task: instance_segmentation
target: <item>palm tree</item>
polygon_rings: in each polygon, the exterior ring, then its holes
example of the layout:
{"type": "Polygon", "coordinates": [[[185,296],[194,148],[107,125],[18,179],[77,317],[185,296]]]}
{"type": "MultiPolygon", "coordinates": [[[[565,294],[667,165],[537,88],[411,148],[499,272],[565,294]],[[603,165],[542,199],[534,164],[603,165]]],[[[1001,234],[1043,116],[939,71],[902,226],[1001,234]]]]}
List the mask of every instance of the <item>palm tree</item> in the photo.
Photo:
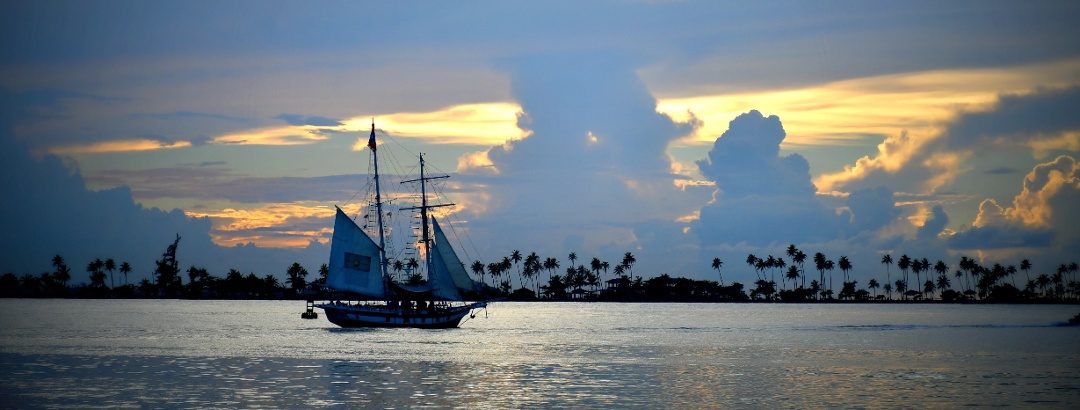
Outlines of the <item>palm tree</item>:
{"type": "Polygon", "coordinates": [[[57,282],[61,284],[66,291],[67,285],[71,278],[70,273],[70,269],[65,263],[62,257],[58,254],[52,258],[52,263],[56,270],[55,271],[54,276],[57,282]]]}
{"type": "Polygon", "coordinates": [[[787,275],[786,273],[786,278],[791,280],[793,284],[792,290],[794,291],[798,281],[800,275],[799,270],[795,265],[791,265],[788,270],[787,275]]]}
{"type": "Polygon", "coordinates": [[[602,285],[606,286],[606,276],[608,272],[608,270],[610,266],[609,262],[605,261],[601,261],[601,268],[604,272],[603,279],[605,281],[602,285]]]}
{"type": "Polygon", "coordinates": [[[883,287],[883,289],[887,296],[887,298],[891,300],[891,294],[893,290],[893,285],[890,283],[885,283],[883,287]]]}
{"type": "Polygon", "coordinates": [[[493,282],[492,281],[492,286],[497,287],[498,285],[498,279],[501,275],[501,264],[494,262],[487,264],[488,275],[492,278],[493,282]]]}
{"type": "Polygon", "coordinates": [[[552,276],[556,270],[560,267],[557,259],[549,257],[544,260],[543,264],[543,268],[548,271],[549,275],[549,284],[552,280],[552,276]]]}
{"type": "Polygon", "coordinates": [[[815,264],[816,269],[819,270],[819,285],[824,286],[825,279],[824,275],[826,268],[826,263],[831,264],[831,261],[828,261],[823,253],[817,252],[814,256],[813,260],[815,264]]]}
{"type": "MultiPolygon", "coordinates": [[[[758,265],[758,258],[752,253],[747,256],[746,262],[749,266],[755,269],[755,273],[759,272],[757,267],[758,265]]],[[[760,279],[760,275],[757,275],[757,278],[760,279]]]]}
{"type": "Polygon", "coordinates": [[[773,282],[775,282],[775,271],[773,268],[777,266],[776,258],[769,254],[765,262],[764,267],[770,270],[770,276],[773,282]]]}
{"type": "Polygon", "coordinates": [[[941,273],[938,277],[936,285],[939,290],[943,292],[951,287],[951,283],[947,274],[947,268],[946,271],[941,273]]]}
{"type": "MultiPolygon", "coordinates": [[[[783,271],[783,269],[787,267],[787,266],[786,262],[781,258],[783,257],[777,257],[775,261],[774,266],[782,271],[783,271]]],[[[783,282],[783,278],[782,276],[782,280],[783,282]]]]}
{"type": "Polygon", "coordinates": [[[571,268],[574,265],[577,258],[577,256],[575,252],[571,252],[570,254],[569,252],[568,258],[571,264],[571,268]]]}
{"type": "Polygon", "coordinates": [[[1020,264],[1020,270],[1024,271],[1027,281],[1030,282],[1031,280],[1029,272],[1032,267],[1032,266],[1031,262],[1027,259],[1023,259],[1020,264]]]}
{"type": "Polygon", "coordinates": [[[509,259],[513,262],[514,266],[517,267],[518,271],[519,282],[524,286],[524,280],[522,276],[522,272],[519,263],[524,258],[519,250],[513,250],[511,254],[509,259]]]}
{"type": "Polygon", "coordinates": [[[128,275],[132,270],[132,268],[129,263],[125,261],[126,262],[123,262],[119,268],[119,272],[125,275],[125,287],[128,283],[128,275]]]}
{"type": "Polygon", "coordinates": [[[874,292],[874,297],[876,300],[876,289],[880,286],[876,279],[870,279],[867,286],[874,292]]]}
{"type": "Polygon", "coordinates": [[[286,282],[288,282],[292,291],[296,294],[300,294],[306,286],[306,276],[308,275],[308,271],[297,262],[294,262],[287,270],[287,276],[286,282]]]}
{"type": "MultiPolygon", "coordinates": [[[[908,270],[911,266],[912,260],[907,254],[903,254],[897,263],[899,268],[903,271],[903,281],[905,285],[904,288],[907,289],[908,275],[908,270]]],[[[902,298],[906,299],[906,297],[903,293],[898,286],[896,291],[901,292],[902,298]]]]}
{"type": "Polygon", "coordinates": [[[113,271],[116,270],[116,266],[115,262],[112,258],[108,258],[104,263],[105,270],[109,272],[110,284],[110,288],[115,288],[115,284],[114,280],[113,271]]]}
{"type": "MultiPolygon", "coordinates": [[[[886,265],[887,271],[887,276],[886,285],[888,286],[891,282],[891,276],[889,267],[893,262],[893,258],[892,260],[891,254],[884,254],[881,260],[882,264],[886,265]]],[[[891,300],[891,292],[890,293],[889,297],[891,300]]]]}
{"type": "Polygon", "coordinates": [[[919,284],[921,284],[921,277],[920,273],[924,270],[924,262],[917,259],[913,259],[911,266],[912,271],[916,274],[917,278],[916,283],[916,287],[917,288],[913,289],[918,291],[920,289],[919,284]]]}
{"type": "Polygon", "coordinates": [[[470,268],[474,274],[481,278],[481,282],[485,283],[484,280],[484,265],[480,260],[476,260],[471,264],[470,268]]]}
{"type": "Polygon", "coordinates": [[[722,260],[719,258],[714,258],[712,262],[712,268],[718,271],[718,274],[720,278],[720,286],[724,286],[723,278],[722,277],[722,273],[720,270],[723,264],[722,260]]]}
{"type": "Polygon", "coordinates": [[[848,282],[848,271],[852,269],[852,265],[848,258],[842,255],[839,259],[837,265],[843,272],[844,276],[844,282],[848,282]]]}
{"type": "Polygon", "coordinates": [[[800,274],[802,278],[802,282],[800,287],[805,287],[805,281],[806,277],[805,274],[806,272],[804,268],[804,263],[807,257],[807,256],[802,250],[798,250],[792,260],[799,265],[800,274]]]}
{"type": "Polygon", "coordinates": [[[626,252],[622,260],[622,264],[626,266],[629,272],[630,279],[633,280],[632,264],[636,263],[636,259],[631,252],[626,252]]]}

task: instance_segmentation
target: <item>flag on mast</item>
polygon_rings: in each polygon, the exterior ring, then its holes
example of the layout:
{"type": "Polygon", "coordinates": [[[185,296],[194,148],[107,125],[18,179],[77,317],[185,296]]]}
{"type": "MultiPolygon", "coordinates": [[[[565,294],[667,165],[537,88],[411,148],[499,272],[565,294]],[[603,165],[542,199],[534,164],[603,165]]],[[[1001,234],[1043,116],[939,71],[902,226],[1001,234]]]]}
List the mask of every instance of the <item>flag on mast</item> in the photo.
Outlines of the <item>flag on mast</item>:
{"type": "Polygon", "coordinates": [[[371,132],[368,143],[368,147],[370,147],[374,152],[376,149],[375,128],[374,122],[372,122],[372,127],[371,132]]]}

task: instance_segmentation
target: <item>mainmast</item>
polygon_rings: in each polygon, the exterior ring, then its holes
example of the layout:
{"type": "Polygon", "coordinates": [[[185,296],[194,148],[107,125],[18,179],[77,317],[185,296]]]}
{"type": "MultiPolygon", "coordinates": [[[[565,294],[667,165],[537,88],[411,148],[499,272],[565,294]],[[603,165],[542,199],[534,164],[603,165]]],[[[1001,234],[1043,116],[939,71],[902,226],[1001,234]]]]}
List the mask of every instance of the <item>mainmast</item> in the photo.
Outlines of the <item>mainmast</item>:
{"type": "Polygon", "coordinates": [[[378,167],[378,158],[376,146],[375,131],[375,125],[373,120],[368,145],[372,151],[374,172],[375,192],[375,203],[377,214],[377,218],[379,237],[379,252],[381,271],[383,278],[384,292],[389,285],[388,265],[385,248],[385,237],[384,230],[380,183],[378,167]]]}
{"type": "Polygon", "coordinates": [[[426,193],[426,181],[431,180],[448,178],[448,175],[429,177],[425,176],[425,163],[422,152],[419,156],[420,162],[420,177],[417,179],[402,181],[402,183],[415,182],[420,182],[421,194],[420,206],[416,207],[404,208],[402,209],[411,210],[417,209],[420,211],[422,232],[421,242],[423,243],[425,255],[425,267],[428,274],[428,278],[429,282],[434,282],[435,278],[433,274],[433,262],[431,248],[432,239],[431,238],[428,209],[455,205],[452,203],[446,204],[428,205],[426,193]]]}

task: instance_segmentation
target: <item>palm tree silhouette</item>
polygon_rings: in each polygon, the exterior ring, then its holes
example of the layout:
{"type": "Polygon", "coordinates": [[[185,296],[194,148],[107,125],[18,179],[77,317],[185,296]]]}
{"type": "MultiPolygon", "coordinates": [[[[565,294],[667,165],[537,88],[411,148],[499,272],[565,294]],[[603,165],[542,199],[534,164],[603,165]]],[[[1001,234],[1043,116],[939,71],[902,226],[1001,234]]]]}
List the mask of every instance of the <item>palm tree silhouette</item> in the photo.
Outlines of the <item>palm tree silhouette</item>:
{"type": "Polygon", "coordinates": [[[712,262],[712,268],[718,271],[718,274],[720,278],[720,285],[724,287],[724,282],[723,280],[722,273],[720,270],[723,264],[722,260],[719,258],[714,258],[712,262]]]}
{"type": "Polygon", "coordinates": [[[788,279],[792,281],[792,290],[794,291],[796,287],[798,280],[800,276],[799,269],[794,265],[790,265],[787,274],[784,276],[788,279]]]}
{"type": "Polygon", "coordinates": [[[867,285],[867,287],[871,289],[874,293],[874,297],[876,300],[876,290],[879,286],[879,283],[875,280],[877,279],[870,279],[867,285]]]}
{"type": "Polygon", "coordinates": [[[115,262],[112,258],[108,258],[104,263],[105,270],[109,272],[110,284],[110,288],[115,288],[115,284],[113,272],[116,270],[116,266],[115,262]]]}
{"type": "Polygon", "coordinates": [[[807,256],[802,250],[798,250],[792,260],[799,265],[799,269],[802,280],[800,287],[805,287],[806,272],[804,267],[804,263],[807,257],[807,256]]]}
{"type": "MultiPolygon", "coordinates": [[[[906,291],[908,279],[908,270],[911,266],[912,259],[907,255],[903,254],[898,262],[898,267],[902,270],[903,274],[903,278],[904,288],[906,291]]],[[[898,284],[897,291],[902,295],[902,299],[906,299],[906,295],[904,294],[904,290],[901,290],[898,284]]]]}
{"type": "Polygon", "coordinates": [[[1027,281],[1030,282],[1031,280],[1029,272],[1032,267],[1032,266],[1031,262],[1027,259],[1023,259],[1020,264],[1020,270],[1024,271],[1027,281]]]}
{"type": "Polygon", "coordinates": [[[848,282],[848,271],[852,269],[852,265],[848,258],[842,255],[839,259],[837,265],[843,272],[844,276],[844,282],[848,282]]]}
{"type": "Polygon", "coordinates": [[[476,260],[471,264],[470,268],[474,274],[481,278],[481,282],[486,285],[486,282],[484,282],[484,264],[480,260],[476,260]]]}
{"type": "Polygon", "coordinates": [[[626,266],[628,271],[631,281],[633,280],[633,274],[632,267],[635,262],[636,264],[636,259],[631,252],[626,252],[622,260],[622,264],[626,266]]]}
{"type": "MultiPolygon", "coordinates": [[[[891,254],[885,254],[882,258],[881,263],[886,265],[887,271],[887,277],[886,284],[888,287],[891,282],[891,276],[889,267],[893,262],[893,258],[892,260],[891,254]]],[[[891,291],[886,293],[890,293],[889,297],[891,300],[891,291]]]]}
{"type": "Polygon", "coordinates": [[[125,261],[120,265],[119,270],[120,273],[124,274],[125,278],[124,282],[126,287],[127,284],[128,286],[128,275],[132,270],[132,268],[129,263],[125,261]]]}
{"type": "MultiPolygon", "coordinates": [[[[752,253],[747,256],[746,262],[749,266],[755,269],[755,273],[757,274],[759,272],[758,267],[758,258],[752,253]]],[[[761,280],[760,279],[760,275],[757,275],[757,279],[761,280]]]]}
{"type": "Polygon", "coordinates": [[[524,285],[524,279],[522,276],[522,272],[519,263],[524,258],[519,250],[513,250],[510,256],[510,259],[518,270],[519,281],[523,287],[524,285]]]}

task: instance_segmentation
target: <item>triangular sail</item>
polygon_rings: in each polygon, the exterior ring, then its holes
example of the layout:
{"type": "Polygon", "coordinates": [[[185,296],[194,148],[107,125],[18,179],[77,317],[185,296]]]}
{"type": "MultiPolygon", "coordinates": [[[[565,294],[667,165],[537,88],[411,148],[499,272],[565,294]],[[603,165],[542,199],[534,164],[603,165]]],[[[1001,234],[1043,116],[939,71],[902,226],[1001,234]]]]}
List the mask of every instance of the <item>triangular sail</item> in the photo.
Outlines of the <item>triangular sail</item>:
{"type": "Polygon", "coordinates": [[[472,280],[461,261],[447,239],[436,220],[432,217],[432,222],[435,242],[433,252],[434,261],[433,262],[434,268],[437,274],[437,281],[440,288],[447,287],[455,288],[453,293],[459,294],[457,300],[461,300],[460,293],[475,292],[475,282],[472,280]]]}
{"type": "Polygon", "coordinates": [[[337,290],[355,292],[369,297],[380,298],[385,296],[384,278],[381,272],[379,248],[366,233],[338,207],[331,246],[331,253],[326,284],[329,287],[337,290]]]}

